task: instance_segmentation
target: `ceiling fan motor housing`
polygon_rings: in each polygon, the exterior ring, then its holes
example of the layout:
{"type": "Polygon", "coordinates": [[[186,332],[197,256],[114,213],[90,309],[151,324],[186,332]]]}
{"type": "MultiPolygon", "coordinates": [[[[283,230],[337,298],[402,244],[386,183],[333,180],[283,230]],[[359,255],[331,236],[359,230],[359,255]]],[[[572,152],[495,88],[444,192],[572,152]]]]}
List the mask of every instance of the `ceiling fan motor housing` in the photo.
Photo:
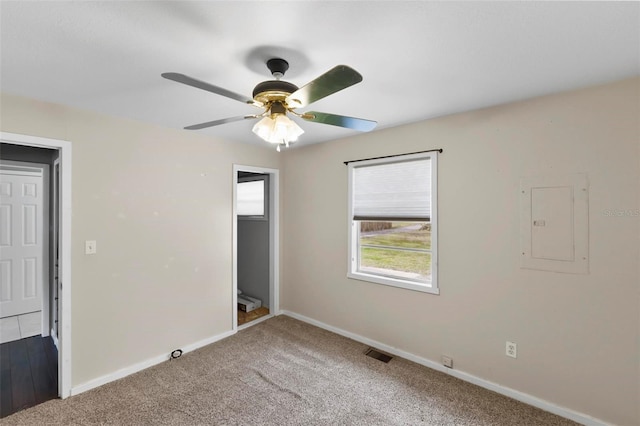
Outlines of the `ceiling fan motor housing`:
{"type": "Polygon", "coordinates": [[[261,102],[265,104],[276,101],[284,101],[288,95],[298,90],[297,86],[289,82],[278,80],[271,80],[262,82],[255,86],[253,93],[253,98],[257,101],[261,102]]]}
{"type": "Polygon", "coordinates": [[[297,86],[288,82],[280,80],[289,68],[289,64],[286,60],[279,58],[272,58],[267,61],[266,65],[276,80],[265,81],[258,84],[253,91],[253,98],[257,101],[267,105],[275,102],[279,102],[283,103],[288,95],[298,90],[297,86]]]}

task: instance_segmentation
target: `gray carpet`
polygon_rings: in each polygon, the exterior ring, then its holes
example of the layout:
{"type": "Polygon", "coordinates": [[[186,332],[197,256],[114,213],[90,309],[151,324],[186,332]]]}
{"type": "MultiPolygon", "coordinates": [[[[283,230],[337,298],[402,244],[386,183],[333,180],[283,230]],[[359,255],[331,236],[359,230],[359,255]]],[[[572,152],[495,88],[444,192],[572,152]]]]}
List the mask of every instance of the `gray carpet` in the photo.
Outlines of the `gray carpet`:
{"type": "Polygon", "coordinates": [[[387,364],[363,355],[367,346],[285,316],[278,316],[246,329],[226,339],[107,385],[64,400],[53,400],[3,419],[1,424],[14,425],[48,424],[177,425],[515,425],[576,425],[569,421],[441,373],[397,357],[387,364]]]}

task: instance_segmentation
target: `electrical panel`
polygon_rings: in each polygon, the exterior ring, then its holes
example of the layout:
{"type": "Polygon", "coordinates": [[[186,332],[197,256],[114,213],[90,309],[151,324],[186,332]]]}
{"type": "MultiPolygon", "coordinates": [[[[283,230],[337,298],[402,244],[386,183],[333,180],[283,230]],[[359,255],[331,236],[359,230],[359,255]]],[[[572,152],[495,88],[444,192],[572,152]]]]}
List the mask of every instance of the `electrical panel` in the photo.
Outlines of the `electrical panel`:
{"type": "Polygon", "coordinates": [[[520,189],[521,203],[521,268],[570,273],[588,273],[589,258],[588,253],[588,183],[586,174],[574,174],[576,175],[531,177],[521,179],[520,189]]]}

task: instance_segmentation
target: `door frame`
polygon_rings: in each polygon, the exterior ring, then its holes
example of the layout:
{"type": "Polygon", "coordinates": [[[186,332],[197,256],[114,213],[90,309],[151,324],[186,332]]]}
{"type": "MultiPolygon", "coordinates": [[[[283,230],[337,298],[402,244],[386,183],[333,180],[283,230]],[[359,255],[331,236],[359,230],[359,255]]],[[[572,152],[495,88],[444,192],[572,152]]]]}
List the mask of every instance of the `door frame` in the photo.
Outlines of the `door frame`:
{"type": "Polygon", "coordinates": [[[249,172],[269,175],[269,200],[268,204],[269,214],[269,262],[270,266],[269,281],[269,294],[270,314],[265,319],[279,314],[280,261],[279,238],[280,234],[279,225],[279,192],[280,188],[279,169],[233,164],[232,219],[233,219],[232,232],[232,330],[237,332],[237,293],[238,285],[237,266],[238,262],[237,243],[238,232],[237,195],[238,172],[249,172]]]}
{"type": "Polygon", "coordinates": [[[3,143],[26,146],[45,148],[58,150],[60,163],[59,198],[59,234],[60,238],[59,265],[59,281],[61,285],[59,296],[60,303],[58,336],[58,394],[60,398],[68,398],[71,393],[72,361],[71,320],[71,246],[72,192],[72,145],[69,141],[32,136],[6,132],[0,132],[0,141],[3,143]]]}
{"type": "Polygon", "coordinates": [[[51,216],[52,220],[51,227],[52,230],[51,235],[53,241],[49,244],[53,251],[50,256],[52,263],[50,267],[51,278],[54,285],[52,286],[53,292],[50,296],[52,299],[52,311],[50,316],[53,320],[50,324],[50,334],[56,347],[59,348],[58,336],[58,330],[55,324],[55,320],[59,313],[57,303],[59,288],[58,260],[59,244],[59,215],[60,211],[59,207],[60,181],[60,159],[56,158],[53,162],[51,175],[52,179],[51,185],[52,191],[51,207],[52,209],[51,216]]]}
{"type": "MultiPolygon", "coordinates": [[[[50,222],[51,199],[50,198],[50,172],[51,168],[48,164],[25,161],[6,160],[0,159],[0,165],[23,167],[31,169],[38,169],[42,175],[41,179],[43,192],[42,207],[43,221],[37,225],[42,226],[42,242],[43,246],[42,257],[42,277],[41,300],[41,334],[43,338],[49,336],[50,300],[51,275],[50,270],[50,230],[52,225],[50,222]]],[[[26,171],[27,174],[31,172],[26,171]]]]}

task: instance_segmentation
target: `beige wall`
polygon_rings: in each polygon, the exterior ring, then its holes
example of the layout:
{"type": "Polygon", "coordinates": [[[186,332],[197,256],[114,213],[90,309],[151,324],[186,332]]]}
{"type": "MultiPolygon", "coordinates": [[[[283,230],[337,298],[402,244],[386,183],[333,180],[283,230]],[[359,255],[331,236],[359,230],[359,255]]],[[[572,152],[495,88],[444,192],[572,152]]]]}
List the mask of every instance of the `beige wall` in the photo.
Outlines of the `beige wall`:
{"type": "Polygon", "coordinates": [[[72,274],[72,382],[74,386],[199,341],[232,330],[232,163],[278,168],[282,157],[271,149],[221,141],[201,134],[168,129],[6,95],[1,98],[0,130],[4,131],[72,141],[73,167],[72,274]],[[97,239],[98,254],[91,256],[84,255],[84,240],[97,239]]]}
{"type": "Polygon", "coordinates": [[[456,369],[560,405],[620,425],[639,424],[639,360],[640,220],[639,216],[609,217],[604,214],[606,209],[635,210],[640,209],[640,79],[632,79],[589,89],[543,97],[524,102],[440,118],[285,152],[284,271],[281,307],[437,362],[443,353],[453,357],[456,369]],[[444,148],[439,160],[439,264],[440,296],[347,279],[347,169],[342,161],[430,149],[444,148]],[[519,181],[521,177],[587,172],[590,185],[590,274],[578,275],[520,269],[519,265],[519,181]],[[505,357],[505,340],[518,343],[518,359],[505,357]]]}
{"type": "Polygon", "coordinates": [[[231,200],[233,163],[283,169],[281,307],[438,362],[442,353],[453,357],[457,369],[589,415],[623,425],[639,423],[640,340],[640,226],[638,217],[605,217],[605,209],[631,210],[640,208],[640,80],[634,79],[594,88],[432,120],[278,154],[269,149],[226,142],[199,134],[168,129],[2,94],[0,125],[2,131],[69,140],[73,142],[73,379],[74,386],[231,329],[231,200]],[[440,296],[347,279],[347,197],[345,160],[431,149],[444,148],[439,162],[440,204],[440,296]],[[586,172],[590,182],[590,275],[576,275],[519,269],[519,179],[524,176],[586,172]],[[82,250],[86,239],[98,240],[98,255],[85,257],[82,250]],[[504,356],[505,340],[518,342],[518,360],[504,356]]]}

